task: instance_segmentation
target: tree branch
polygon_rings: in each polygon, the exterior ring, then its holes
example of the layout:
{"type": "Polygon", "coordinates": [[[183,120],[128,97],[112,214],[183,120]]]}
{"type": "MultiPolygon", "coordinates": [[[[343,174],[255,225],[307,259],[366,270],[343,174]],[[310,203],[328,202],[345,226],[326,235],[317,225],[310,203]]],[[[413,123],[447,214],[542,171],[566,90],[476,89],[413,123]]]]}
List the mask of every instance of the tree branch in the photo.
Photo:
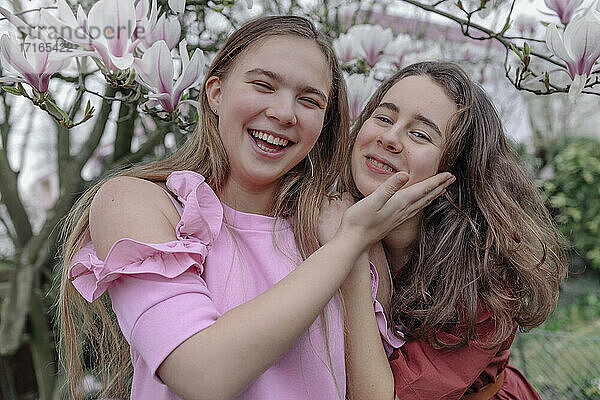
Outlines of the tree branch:
{"type": "MultiPolygon", "coordinates": [[[[75,158],[75,169],[81,172],[81,170],[91,157],[101,141],[106,125],[109,116],[112,108],[112,103],[103,100],[99,110],[93,118],[96,122],[89,136],[83,146],[79,154],[75,158]]],[[[107,85],[106,94],[111,97],[115,95],[116,93],[115,89],[107,85]]]]}
{"type": "Polygon", "coordinates": [[[120,106],[117,124],[117,130],[114,145],[114,150],[109,163],[110,165],[114,159],[115,160],[125,157],[131,152],[131,145],[133,137],[134,126],[137,115],[136,107],[138,102],[131,104],[121,102],[120,106]]]}
{"type": "MultiPolygon", "coordinates": [[[[464,35],[475,40],[481,40],[494,39],[501,43],[505,48],[510,49],[510,45],[513,44],[502,35],[496,33],[490,29],[471,22],[470,20],[466,20],[434,7],[415,0],[401,0],[404,2],[415,6],[422,9],[444,17],[454,21],[459,24],[464,35]],[[467,30],[471,27],[487,35],[487,37],[476,37],[471,35],[467,30]]],[[[562,68],[566,68],[565,65],[548,56],[532,50],[530,54],[547,61],[562,68]]],[[[515,47],[520,48],[520,47],[515,45],[515,47]]]]}
{"type": "Polygon", "coordinates": [[[0,127],[0,132],[2,139],[2,148],[6,149],[8,145],[8,137],[10,129],[10,115],[11,107],[6,101],[6,92],[2,91],[1,97],[2,97],[4,113],[4,119],[0,127]]]}
{"type": "Polygon", "coordinates": [[[0,188],[1,202],[6,205],[7,212],[14,227],[16,235],[15,247],[20,248],[24,247],[33,234],[31,225],[29,221],[29,217],[19,196],[17,180],[18,174],[12,170],[9,164],[5,147],[0,150],[0,182],[2,182],[0,188]]]}
{"type": "Polygon", "coordinates": [[[127,164],[132,164],[141,161],[143,157],[150,153],[157,145],[163,142],[165,136],[168,132],[171,124],[165,124],[157,123],[157,129],[153,135],[134,153],[125,156],[120,158],[115,161],[110,165],[109,169],[118,168],[123,166],[127,164]]]}
{"type": "Polygon", "coordinates": [[[0,213],[0,222],[4,227],[7,235],[15,247],[17,247],[16,244],[16,236],[12,229],[11,228],[8,222],[2,215],[2,213],[0,213]]]}

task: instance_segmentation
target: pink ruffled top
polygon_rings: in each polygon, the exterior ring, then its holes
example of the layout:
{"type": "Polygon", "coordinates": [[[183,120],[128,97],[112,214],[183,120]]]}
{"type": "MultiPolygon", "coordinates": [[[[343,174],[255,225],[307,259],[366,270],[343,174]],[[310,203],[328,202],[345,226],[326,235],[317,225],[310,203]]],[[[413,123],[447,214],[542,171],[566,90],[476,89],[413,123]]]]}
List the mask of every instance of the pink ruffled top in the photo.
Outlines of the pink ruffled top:
{"type": "MultiPolygon", "coordinates": [[[[112,247],[103,262],[97,257],[92,242],[88,241],[76,255],[69,271],[73,284],[85,299],[91,302],[108,290],[121,329],[130,346],[134,371],[131,399],[173,400],[178,398],[156,375],[157,368],[175,348],[193,335],[214,323],[221,315],[267,290],[293,270],[302,260],[295,244],[292,228],[287,221],[260,215],[239,212],[221,203],[202,176],[192,171],[176,171],[169,175],[166,186],[177,196],[177,200],[170,198],[182,217],[176,228],[176,240],[164,243],[144,243],[128,238],[119,239],[112,247]],[[273,233],[277,244],[273,246],[273,233]]],[[[342,308],[339,300],[335,297],[325,306],[333,374],[328,369],[326,347],[321,326],[323,322],[319,316],[293,347],[240,395],[238,399],[256,400],[331,399],[345,398],[345,377],[342,308]]],[[[372,266],[372,295],[378,324],[388,355],[403,343],[388,330],[382,307],[375,299],[377,288],[377,273],[372,266]]]]}

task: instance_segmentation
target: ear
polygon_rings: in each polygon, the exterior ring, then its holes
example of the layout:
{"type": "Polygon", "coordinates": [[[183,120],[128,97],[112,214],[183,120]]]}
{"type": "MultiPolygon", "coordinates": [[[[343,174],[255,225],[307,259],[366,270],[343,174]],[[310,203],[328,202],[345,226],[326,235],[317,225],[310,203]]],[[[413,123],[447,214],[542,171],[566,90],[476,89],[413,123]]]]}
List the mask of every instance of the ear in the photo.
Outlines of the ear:
{"type": "Polygon", "coordinates": [[[208,102],[210,106],[214,111],[219,105],[221,100],[221,96],[222,90],[221,92],[222,83],[219,77],[215,76],[211,76],[206,82],[205,87],[206,94],[208,102]]]}

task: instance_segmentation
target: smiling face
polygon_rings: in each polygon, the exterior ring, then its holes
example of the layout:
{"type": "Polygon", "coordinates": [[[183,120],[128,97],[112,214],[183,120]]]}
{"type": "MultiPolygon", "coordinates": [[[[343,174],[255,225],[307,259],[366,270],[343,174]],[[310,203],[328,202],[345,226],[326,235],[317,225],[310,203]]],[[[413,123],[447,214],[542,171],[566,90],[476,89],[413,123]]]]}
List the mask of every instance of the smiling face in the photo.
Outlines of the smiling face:
{"type": "Polygon", "coordinates": [[[325,117],[331,83],[330,70],[323,52],[313,41],[293,36],[268,37],[260,43],[249,48],[234,61],[234,65],[223,79],[214,76],[208,79],[206,85],[207,96],[211,107],[218,114],[218,129],[230,163],[230,182],[243,186],[248,190],[255,191],[274,184],[288,171],[305,158],[319,137],[325,117]]]}
{"type": "Polygon", "coordinates": [[[457,110],[457,106],[448,96],[442,88],[427,76],[410,76],[400,80],[391,87],[372,114],[363,124],[357,136],[352,152],[351,165],[354,182],[363,195],[368,196],[392,174],[399,171],[406,172],[409,176],[407,186],[423,180],[437,173],[445,142],[444,137],[446,126],[451,117],[457,110]]]}

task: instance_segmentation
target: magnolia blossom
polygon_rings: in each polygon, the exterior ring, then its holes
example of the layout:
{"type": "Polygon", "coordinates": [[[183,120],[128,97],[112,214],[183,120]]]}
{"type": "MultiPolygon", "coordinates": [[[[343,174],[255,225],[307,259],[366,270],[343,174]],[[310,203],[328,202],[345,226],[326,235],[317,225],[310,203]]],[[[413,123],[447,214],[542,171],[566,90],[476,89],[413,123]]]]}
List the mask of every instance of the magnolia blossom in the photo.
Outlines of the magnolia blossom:
{"type": "Polygon", "coordinates": [[[160,105],[164,111],[171,112],[177,109],[180,104],[191,101],[181,101],[182,94],[187,89],[196,85],[201,81],[204,58],[203,51],[196,49],[190,61],[187,51],[187,43],[184,39],[179,46],[182,67],[181,74],[173,87],[174,69],[173,59],[165,41],[161,40],[154,43],[144,54],[142,58],[134,60],[134,68],[136,72],[136,80],[149,91],[149,106],[160,105]]]}
{"type": "Polygon", "coordinates": [[[514,26],[519,33],[523,36],[528,35],[533,35],[537,27],[538,23],[537,19],[534,17],[529,15],[521,14],[516,17],[514,21],[514,26]]]}
{"type": "Polygon", "coordinates": [[[349,29],[348,34],[356,40],[360,47],[359,48],[361,55],[370,66],[374,66],[380,59],[386,47],[393,39],[393,34],[390,28],[384,30],[380,25],[356,25],[349,29]]]}
{"type": "Polygon", "coordinates": [[[582,16],[573,19],[565,29],[564,34],[559,32],[555,24],[549,25],[546,32],[546,43],[551,52],[567,64],[567,70],[572,80],[572,82],[569,92],[569,98],[573,101],[580,95],[591,73],[595,63],[600,57],[600,12],[591,9],[589,12],[582,16]]]}
{"type": "Polygon", "coordinates": [[[82,55],[82,52],[74,53],[62,52],[54,51],[52,43],[37,29],[34,31],[37,37],[29,35],[22,41],[5,34],[0,37],[0,59],[6,75],[0,78],[0,82],[16,82],[27,83],[38,92],[41,93],[48,91],[49,82],[52,75],[68,66],[70,62],[70,57],[78,55],[82,55]]]}
{"type": "Polygon", "coordinates": [[[562,24],[567,25],[571,20],[576,9],[583,4],[584,0],[544,0],[546,6],[550,9],[554,11],[559,18],[562,24]]]}
{"type": "MultiPolygon", "coordinates": [[[[136,11],[132,0],[100,0],[93,5],[88,15],[84,13],[83,8],[79,5],[76,18],[69,6],[64,0],[57,0],[59,18],[54,17],[48,10],[41,10],[42,20],[66,41],[83,46],[88,50],[95,50],[95,56],[102,59],[107,67],[114,70],[122,70],[131,67],[134,59],[132,53],[146,35],[137,32],[136,11]]],[[[157,11],[155,2],[153,1],[150,8],[150,15],[146,28],[149,33],[155,28],[157,11]]]]}
{"type": "Polygon", "coordinates": [[[353,74],[346,78],[347,89],[348,93],[349,107],[350,119],[355,120],[366,105],[370,97],[378,87],[378,82],[370,76],[366,76],[358,74],[353,74]]]}
{"type": "Polygon", "coordinates": [[[340,34],[339,38],[335,39],[333,43],[333,47],[337,54],[339,59],[343,63],[348,63],[357,56],[356,47],[356,43],[354,37],[350,35],[346,34],[340,34]]]}
{"type": "Polygon", "coordinates": [[[176,16],[170,16],[167,18],[164,13],[158,20],[154,29],[147,35],[143,39],[139,45],[140,50],[146,51],[156,42],[161,40],[165,41],[169,49],[172,50],[176,47],[179,42],[181,31],[181,26],[179,20],[176,16]]]}
{"type": "Polygon", "coordinates": [[[418,50],[415,45],[415,41],[407,34],[399,34],[394,41],[390,42],[386,47],[384,51],[385,58],[387,59],[398,68],[402,67],[406,55],[418,52],[418,50]]]}

